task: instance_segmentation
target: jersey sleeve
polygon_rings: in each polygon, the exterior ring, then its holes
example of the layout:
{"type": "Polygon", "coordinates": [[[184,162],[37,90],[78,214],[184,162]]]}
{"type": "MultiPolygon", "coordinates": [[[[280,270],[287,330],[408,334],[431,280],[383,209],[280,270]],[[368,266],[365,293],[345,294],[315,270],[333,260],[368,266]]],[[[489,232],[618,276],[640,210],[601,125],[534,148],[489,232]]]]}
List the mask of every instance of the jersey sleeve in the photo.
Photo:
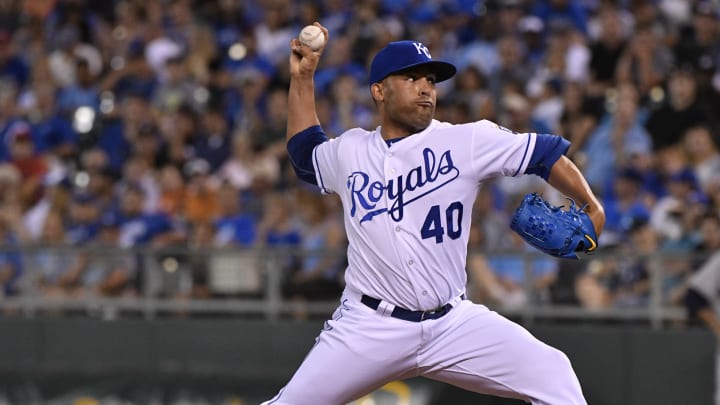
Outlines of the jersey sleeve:
{"type": "Polygon", "coordinates": [[[483,120],[472,124],[472,159],[473,169],[478,176],[479,180],[499,176],[516,176],[524,174],[530,162],[536,143],[537,135],[533,133],[517,133],[487,120],[483,120]]]}
{"type": "Polygon", "coordinates": [[[316,146],[313,150],[312,157],[312,161],[318,186],[319,186],[322,193],[327,194],[337,191],[338,155],[339,156],[338,150],[341,143],[338,138],[333,138],[316,146]]]}
{"type": "Polygon", "coordinates": [[[704,296],[708,301],[717,302],[720,300],[719,293],[720,295],[720,253],[716,253],[707,260],[697,272],[692,275],[689,281],[689,286],[704,296]]]}

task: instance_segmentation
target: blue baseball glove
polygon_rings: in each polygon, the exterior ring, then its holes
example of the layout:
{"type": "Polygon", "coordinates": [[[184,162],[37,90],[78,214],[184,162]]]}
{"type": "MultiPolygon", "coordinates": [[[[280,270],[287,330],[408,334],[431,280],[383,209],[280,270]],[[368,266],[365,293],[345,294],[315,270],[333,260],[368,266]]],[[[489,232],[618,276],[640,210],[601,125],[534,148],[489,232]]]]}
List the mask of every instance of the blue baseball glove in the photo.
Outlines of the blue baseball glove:
{"type": "Polygon", "coordinates": [[[545,253],[553,256],[565,258],[578,259],[576,252],[581,251],[588,253],[594,251],[597,246],[597,238],[594,226],[588,215],[584,212],[585,206],[577,208],[574,201],[568,198],[572,202],[568,211],[562,210],[563,206],[553,206],[536,193],[526,194],[511,219],[510,228],[517,233],[530,244],[545,253]]]}

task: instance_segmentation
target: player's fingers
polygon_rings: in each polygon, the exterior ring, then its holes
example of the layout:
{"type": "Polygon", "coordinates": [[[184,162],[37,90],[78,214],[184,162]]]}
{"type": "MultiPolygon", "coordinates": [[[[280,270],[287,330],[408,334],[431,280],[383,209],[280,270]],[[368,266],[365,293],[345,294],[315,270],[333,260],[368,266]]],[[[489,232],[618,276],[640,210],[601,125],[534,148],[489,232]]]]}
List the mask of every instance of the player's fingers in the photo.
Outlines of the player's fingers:
{"type": "Polygon", "coordinates": [[[328,29],[316,21],[312,24],[314,25],[321,29],[322,32],[324,37],[324,41],[321,47],[317,50],[314,52],[321,53],[322,53],[329,40],[329,33],[328,29]]]}
{"type": "Polygon", "coordinates": [[[300,41],[296,38],[294,38],[290,40],[290,44],[289,45],[292,52],[299,55],[302,55],[301,49],[301,45],[300,41]]]}

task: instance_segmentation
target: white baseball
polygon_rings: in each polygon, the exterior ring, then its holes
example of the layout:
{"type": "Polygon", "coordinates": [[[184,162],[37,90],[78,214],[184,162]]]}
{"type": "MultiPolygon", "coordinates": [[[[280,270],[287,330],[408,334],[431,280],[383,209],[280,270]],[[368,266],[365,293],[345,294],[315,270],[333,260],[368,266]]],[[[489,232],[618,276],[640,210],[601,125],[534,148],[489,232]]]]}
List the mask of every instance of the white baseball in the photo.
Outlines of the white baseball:
{"type": "Polygon", "coordinates": [[[314,25],[308,25],[303,28],[300,33],[298,38],[301,43],[310,47],[313,51],[317,51],[321,48],[325,41],[324,35],[321,29],[314,25]]]}

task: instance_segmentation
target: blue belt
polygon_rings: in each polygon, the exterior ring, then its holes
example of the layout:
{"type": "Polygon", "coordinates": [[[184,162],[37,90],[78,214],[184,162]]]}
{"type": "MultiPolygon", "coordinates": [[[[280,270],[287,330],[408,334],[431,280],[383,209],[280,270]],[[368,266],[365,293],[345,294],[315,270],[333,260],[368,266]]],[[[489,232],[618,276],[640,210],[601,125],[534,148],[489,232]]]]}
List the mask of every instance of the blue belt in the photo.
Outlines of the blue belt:
{"type": "MultiPolygon", "coordinates": [[[[419,322],[431,319],[437,319],[448,313],[453,307],[452,305],[448,303],[436,309],[424,311],[414,311],[398,307],[394,308],[391,314],[392,317],[413,322],[419,322]]],[[[380,300],[366,295],[362,295],[361,302],[372,309],[376,311],[382,301],[380,300]]],[[[464,300],[464,293],[462,297],[464,300]]]]}

